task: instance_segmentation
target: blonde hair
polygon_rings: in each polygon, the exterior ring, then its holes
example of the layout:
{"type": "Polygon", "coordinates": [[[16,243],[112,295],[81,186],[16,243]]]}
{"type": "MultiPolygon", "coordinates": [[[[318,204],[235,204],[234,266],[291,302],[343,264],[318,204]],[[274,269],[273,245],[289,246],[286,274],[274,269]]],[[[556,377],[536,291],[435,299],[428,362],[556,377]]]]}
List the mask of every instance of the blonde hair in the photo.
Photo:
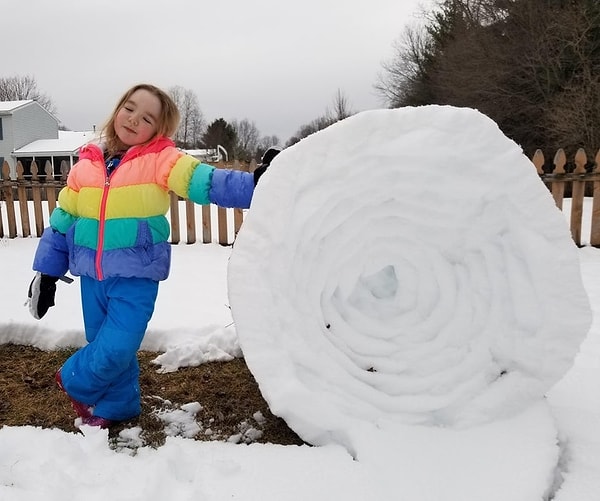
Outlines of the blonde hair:
{"type": "Polygon", "coordinates": [[[119,139],[114,128],[115,117],[124,104],[128,101],[132,94],[138,90],[145,90],[151,93],[157,97],[161,104],[161,111],[159,117],[157,117],[157,133],[151,140],[159,136],[163,136],[170,137],[174,135],[179,124],[180,114],[176,104],[170,96],[163,90],[151,84],[140,83],[132,87],[123,94],[103,128],[101,135],[106,143],[106,149],[109,154],[113,154],[126,148],[119,139]]]}

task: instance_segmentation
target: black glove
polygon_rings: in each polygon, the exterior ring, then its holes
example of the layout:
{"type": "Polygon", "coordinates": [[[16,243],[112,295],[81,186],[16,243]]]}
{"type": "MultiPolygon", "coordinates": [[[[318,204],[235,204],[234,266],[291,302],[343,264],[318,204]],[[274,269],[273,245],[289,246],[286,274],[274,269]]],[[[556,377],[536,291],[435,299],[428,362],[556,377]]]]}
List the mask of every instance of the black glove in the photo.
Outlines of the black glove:
{"type": "Polygon", "coordinates": [[[41,319],[46,313],[50,307],[55,305],[54,301],[56,289],[56,283],[59,277],[54,277],[37,272],[29,286],[28,295],[29,310],[34,318],[41,319]]]}
{"type": "Polygon", "coordinates": [[[260,177],[261,177],[269,166],[274,157],[278,155],[282,151],[279,149],[274,147],[270,147],[263,155],[261,160],[261,164],[253,171],[254,177],[254,185],[256,186],[260,177]]]}

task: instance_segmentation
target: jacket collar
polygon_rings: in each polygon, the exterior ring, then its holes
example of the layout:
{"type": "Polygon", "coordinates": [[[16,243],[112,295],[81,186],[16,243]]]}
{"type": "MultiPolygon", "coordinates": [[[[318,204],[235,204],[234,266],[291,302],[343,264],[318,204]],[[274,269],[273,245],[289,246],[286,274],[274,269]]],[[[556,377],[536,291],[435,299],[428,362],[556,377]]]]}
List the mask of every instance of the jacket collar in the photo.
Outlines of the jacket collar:
{"type": "MultiPolygon", "coordinates": [[[[156,153],[161,151],[168,147],[175,147],[175,143],[171,139],[164,136],[160,136],[147,143],[131,147],[125,154],[122,159],[121,162],[130,160],[144,154],[152,153],[156,153]]],[[[87,159],[93,161],[97,161],[104,162],[104,156],[105,146],[103,142],[92,142],[81,147],[79,151],[79,159],[87,159]]]]}

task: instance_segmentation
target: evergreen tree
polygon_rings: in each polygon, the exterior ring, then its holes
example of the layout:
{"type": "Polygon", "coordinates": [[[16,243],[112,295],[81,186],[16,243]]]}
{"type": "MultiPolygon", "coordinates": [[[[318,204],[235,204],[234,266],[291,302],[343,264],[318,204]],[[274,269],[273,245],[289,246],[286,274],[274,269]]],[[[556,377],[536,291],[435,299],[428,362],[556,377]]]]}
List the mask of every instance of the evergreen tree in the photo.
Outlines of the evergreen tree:
{"type": "Polygon", "coordinates": [[[220,118],[213,121],[207,128],[202,137],[202,142],[206,148],[215,149],[220,145],[230,154],[233,154],[235,143],[236,145],[236,134],[234,128],[222,118],[220,118]]]}

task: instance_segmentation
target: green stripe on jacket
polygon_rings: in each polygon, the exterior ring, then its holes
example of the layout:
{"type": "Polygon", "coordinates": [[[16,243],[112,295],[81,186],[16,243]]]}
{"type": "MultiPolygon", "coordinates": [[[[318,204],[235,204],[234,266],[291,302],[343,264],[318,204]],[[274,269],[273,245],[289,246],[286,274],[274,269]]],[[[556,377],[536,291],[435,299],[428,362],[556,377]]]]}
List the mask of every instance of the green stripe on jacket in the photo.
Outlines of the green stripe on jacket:
{"type": "MultiPolygon", "coordinates": [[[[147,242],[154,244],[167,241],[170,234],[170,226],[167,219],[161,215],[142,219],[138,218],[124,218],[107,220],[105,224],[103,249],[106,250],[135,247],[138,242],[138,234],[140,230],[146,227],[150,229],[152,238],[152,242],[147,242]]],[[[97,245],[99,226],[98,221],[94,219],[80,218],[77,223],[73,242],[77,245],[89,248],[96,249],[97,245]]]]}

